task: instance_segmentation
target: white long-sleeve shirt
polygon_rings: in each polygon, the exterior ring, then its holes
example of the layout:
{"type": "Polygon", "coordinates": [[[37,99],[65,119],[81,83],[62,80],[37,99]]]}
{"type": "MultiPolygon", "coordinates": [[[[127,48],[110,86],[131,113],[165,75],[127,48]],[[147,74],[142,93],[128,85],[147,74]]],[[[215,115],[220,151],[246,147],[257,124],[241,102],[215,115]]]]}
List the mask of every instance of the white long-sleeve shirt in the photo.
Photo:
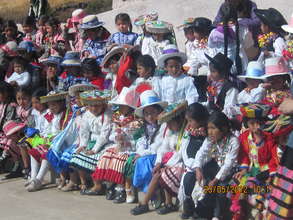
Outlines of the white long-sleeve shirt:
{"type": "Polygon", "coordinates": [[[266,90],[263,88],[261,84],[256,88],[255,88],[250,91],[242,90],[238,95],[238,99],[237,97],[238,103],[238,104],[251,103],[258,103],[264,98],[266,94],[266,90]]]}
{"type": "Polygon", "coordinates": [[[40,133],[41,136],[43,136],[45,130],[46,120],[44,116],[50,111],[48,109],[41,113],[38,111],[34,109],[33,109],[31,113],[32,117],[33,116],[35,124],[35,129],[38,129],[40,133]]]}
{"type": "Polygon", "coordinates": [[[29,73],[28,72],[24,72],[19,74],[19,73],[14,72],[7,80],[6,78],[6,82],[10,83],[14,81],[19,85],[17,86],[29,86],[29,85],[31,81],[31,77],[29,73]]]}
{"type": "Polygon", "coordinates": [[[93,115],[90,111],[86,111],[88,112],[85,112],[82,118],[81,127],[79,132],[80,140],[80,146],[82,147],[86,147],[90,141],[96,141],[96,143],[92,150],[92,151],[97,152],[108,142],[109,142],[109,137],[111,130],[112,126],[111,119],[111,113],[110,111],[106,111],[106,112],[98,116],[93,115]]]}
{"type": "Polygon", "coordinates": [[[225,146],[219,146],[219,144],[213,144],[207,137],[205,140],[202,146],[197,153],[194,162],[193,167],[198,168],[196,167],[202,168],[205,164],[213,159],[215,159],[220,169],[217,174],[215,178],[219,180],[224,180],[230,173],[233,167],[237,166],[237,159],[239,148],[239,142],[237,137],[233,135],[231,135],[228,140],[224,145],[225,146]]]}
{"type": "Polygon", "coordinates": [[[180,76],[176,77],[175,77],[168,75],[163,76],[157,92],[162,101],[166,101],[170,104],[174,103],[178,103],[187,100],[189,105],[198,101],[198,97],[199,97],[196,87],[195,87],[193,82],[193,78],[185,75],[186,74],[181,74],[180,76]]]}

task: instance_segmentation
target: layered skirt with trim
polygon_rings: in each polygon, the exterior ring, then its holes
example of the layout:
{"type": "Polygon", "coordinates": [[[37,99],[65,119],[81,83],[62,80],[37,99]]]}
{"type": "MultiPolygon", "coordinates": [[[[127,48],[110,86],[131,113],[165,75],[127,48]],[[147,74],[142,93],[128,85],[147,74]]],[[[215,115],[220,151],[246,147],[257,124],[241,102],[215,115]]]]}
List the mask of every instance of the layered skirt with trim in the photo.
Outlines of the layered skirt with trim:
{"type": "Polygon", "coordinates": [[[48,158],[46,157],[50,147],[49,145],[39,145],[38,147],[30,149],[28,152],[34,159],[40,163],[42,160],[46,160],[48,158]]]}

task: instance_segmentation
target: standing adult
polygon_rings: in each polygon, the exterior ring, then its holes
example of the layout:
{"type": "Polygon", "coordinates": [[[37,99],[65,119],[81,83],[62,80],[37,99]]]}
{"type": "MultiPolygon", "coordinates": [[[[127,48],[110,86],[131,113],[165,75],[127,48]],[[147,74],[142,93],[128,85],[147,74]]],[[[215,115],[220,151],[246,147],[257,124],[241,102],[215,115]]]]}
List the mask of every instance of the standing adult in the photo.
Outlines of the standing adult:
{"type": "Polygon", "coordinates": [[[50,8],[49,4],[47,0],[30,0],[30,7],[29,9],[28,16],[30,16],[36,19],[37,19],[42,15],[48,15],[50,10],[50,8]]]}

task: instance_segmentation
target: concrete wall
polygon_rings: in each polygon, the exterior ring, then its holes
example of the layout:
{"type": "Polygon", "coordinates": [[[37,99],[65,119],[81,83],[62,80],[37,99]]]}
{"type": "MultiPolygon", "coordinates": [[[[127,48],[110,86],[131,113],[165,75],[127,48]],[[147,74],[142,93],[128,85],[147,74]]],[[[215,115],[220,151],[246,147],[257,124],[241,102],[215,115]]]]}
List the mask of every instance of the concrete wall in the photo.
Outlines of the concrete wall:
{"type": "MultiPolygon", "coordinates": [[[[121,12],[125,12],[129,14],[133,19],[140,15],[147,13],[154,10],[158,12],[160,19],[165,20],[171,22],[175,26],[182,24],[183,20],[189,17],[195,17],[204,16],[213,19],[215,16],[220,5],[224,0],[126,0],[123,4],[121,8],[115,9],[111,11],[103,13],[98,15],[100,20],[106,22],[106,26],[111,32],[115,32],[116,30],[114,22],[115,15],[121,12]]],[[[293,11],[293,0],[254,0],[257,4],[259,8],[266,8],[273,7],[281,11],[288,20],[290,16],[293,11]]],[[[176,34],[180,48],[183,49],[185,39],[182,31],[176,30],[176,34]]],[[[133,31],[140,32],[140,30],[135,27],[133,31]]],[[[122,0],[112,0],[116,1],[121,3],[122,0]]]]}

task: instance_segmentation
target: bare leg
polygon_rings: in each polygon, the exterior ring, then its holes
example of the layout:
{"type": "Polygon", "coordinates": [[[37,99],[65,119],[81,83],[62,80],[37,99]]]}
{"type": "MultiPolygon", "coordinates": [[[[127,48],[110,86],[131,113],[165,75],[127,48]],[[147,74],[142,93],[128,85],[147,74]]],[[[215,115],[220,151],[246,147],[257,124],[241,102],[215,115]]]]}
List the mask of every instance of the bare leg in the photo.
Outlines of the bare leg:
{"type": "Polygon", "coordinates": [[[91,189],[91,191],[101,191],[103,189],[101,181],[97,180],[93,180],[94,184],[94,185],[91,189]]]}
{"type": "Polygon", "coordinates": [[[30,165],[30,159],[27,148],[25,147],[21,147],[20,149],[20,153],[22,158],[23,164],[25,169],[29,169],[30,165]]]}
{"type": "Polygon", "coordinates": [[[82,170],[78,170],[78,172],[80,179],[82,185],[86,185],[86,172],[85,172],[82,170]]]}
{"type": "Polygon", "coordinates": [[[131,179],[126,179],[125,184],[125,190],[127,195],[129,196],[133,194],[131,189],[132,187],[132,185],[131,181],[132,183],[131,179]]]}
{"type": "Polygon", "coordinates": [[[164,189],[165,199],[166,206],[167,205],[172,205],[172,196],[167,192],[168,191],[164,189]]]}

